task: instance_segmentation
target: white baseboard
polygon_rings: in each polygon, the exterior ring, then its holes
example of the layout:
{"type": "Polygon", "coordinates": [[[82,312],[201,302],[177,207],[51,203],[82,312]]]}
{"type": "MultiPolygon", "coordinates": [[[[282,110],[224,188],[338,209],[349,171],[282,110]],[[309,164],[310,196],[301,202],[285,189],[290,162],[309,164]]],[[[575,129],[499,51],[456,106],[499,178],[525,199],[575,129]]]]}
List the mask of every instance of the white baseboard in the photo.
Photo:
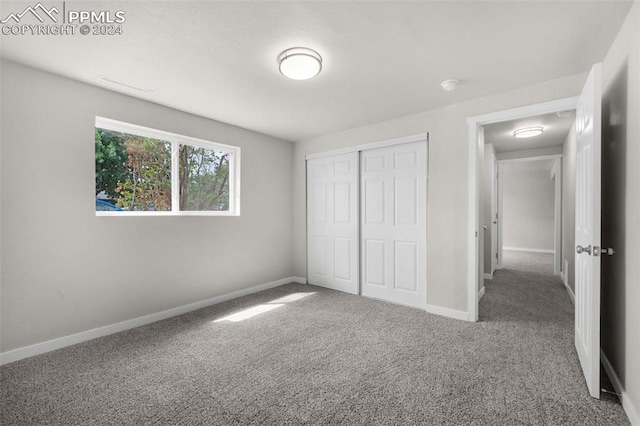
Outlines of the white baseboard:
{"type": "Polygon", "coordinates": [[[437,306],[433,305],[427,304],[425,310],[429,313],[451,318],[465,321],[469,321],[469,316],[468,312],[451,309],[437,306]]]}
{"type": "Polygon", "coordinates": [[[543,253],[554,254],[554,250],[552,249],[540,249],[532,248],[512,247],[503,247],[503,250],[510,251],[532,252],[535,253],[543,253]]]}
{"type": "Polygon", "coordinates": [[[491,273],[492,274],[486,273],[484,273],[484,279],[492,280],[493,278],[493,274],[491,273]]]}
{"type": "Polygon", "coordinates": [[[293,276],[294,277],[290,277],[292,283],[293,282],[301,284],[308,284],[307,279],[303,277],[293,276]]]}
{"type": "Polygon", "coordinates": [[[159,312],[109,325],[54,339],[40,343],[0,353],[0,366],[26,358],[48,352],[97,338],[145,325],[207,307],[231,300],[240,297],[284,285],[292,282],[306,284],[306,278],[292,276],[278,280],[258,285],[200,301],[159,312]]]}
{"type": "Polygon", "coordinates": [[[485,287],[483,286],[478,293],[478,302],[480,301],[485,294],[485,287]]]}
{"type": "Polygon", "coordinates": [[[564,284],[572,302],[575,306],[575,297],[574,293],[570,287],[569,286],[567,282],[564,282],[564,284]]]}
{"type": "Polygon", "coordinates": [[[640,426],[640,417],[638,409],[633,404],[628,394],[625,390],[613,367],[601,348],[600,354],[601,356],[601,361],[606,372],[614,387],[615,391],[619,394],[622,405],[632,425],[636,426],[640,426]]]}

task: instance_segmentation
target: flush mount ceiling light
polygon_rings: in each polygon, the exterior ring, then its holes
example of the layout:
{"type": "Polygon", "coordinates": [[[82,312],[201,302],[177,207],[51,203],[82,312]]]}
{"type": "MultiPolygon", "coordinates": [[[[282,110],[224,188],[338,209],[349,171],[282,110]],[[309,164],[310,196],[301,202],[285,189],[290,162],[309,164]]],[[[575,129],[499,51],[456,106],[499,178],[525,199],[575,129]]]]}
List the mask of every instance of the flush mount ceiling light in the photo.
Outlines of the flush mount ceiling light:
{"type": "Polygon", "coordinates": [[[455,90],[459,82],[458,80],[454,79],[448,79],[450,80],[446,80],[441,83],[442,88],[446,91],[451,91],[455,90]]]}
{"type": "Polygon", "coordinates": [[[279,71],[285,76],[294,80],[306,80],[314,77],[322,70],[322,59],[318,52],[304,47],[295,47],[283,51],[278,57],[279,71]]]}
{"type": "Polygon", "coordinates": [[[515,131],[514,132],[514,136],[517,138],[527,138],[537,136],[543,133],[544,128],[541,126],[532,126],[534,127],[530,127],[519,129],[515,131]]]}

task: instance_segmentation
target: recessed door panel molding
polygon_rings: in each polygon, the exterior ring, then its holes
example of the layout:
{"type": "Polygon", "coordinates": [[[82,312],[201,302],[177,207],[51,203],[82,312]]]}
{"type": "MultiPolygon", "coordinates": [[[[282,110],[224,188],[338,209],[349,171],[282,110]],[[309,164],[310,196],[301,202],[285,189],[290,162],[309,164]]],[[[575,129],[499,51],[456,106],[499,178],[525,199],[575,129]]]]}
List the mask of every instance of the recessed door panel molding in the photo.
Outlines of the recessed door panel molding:
{"type": "Polygon", "coordinates": [[[364,210],[365,214],[363,219],[365,224],[383,224],[385,221],[385,183],[384,179],[371,179],[364,182],[364,191],[365,195],[364,206],[364,210]]]}
{"type": "Polygon", "coordinates": [[[385,241],[376,239],[366,239],[363,244],[364,250],[364,280],[363,284],[366,285],[385,286],[385,258],[385,241]]]}
{"type": "Polygon", "coordinates": [[[310,214],[313,215],[313,220],[320,223],[320,222],[325,223],[327,220],[327,210],[328,206],[327,201],[327,183],[318,183],[313,185],[310,192],[310,201],[312,209],[310,210],[310,214]]]}
{"type": "Polygon", "coordinates": [[[417,295],[418,289],[418,284],[417,280],[418,276],[418,261],[417,256],[418,248],[418,244],[415,242],[395,241],[394,254],[394,262],[397,266],[395,269],[395,274],[394,287],[398,290],[411,292],[417,295]]]}
{"type": "Polygon", "coordinates": [[[360,187],[364,189],[361,193],[361,241],[364,248],[361,253],[361,264],[365,278],[361,286],[361,294],[371,297],[422,308],[426,308],[426,220],[427,162],[427,140],[361,151],[360,187]]]}
{"type": "Polygon", "coordinates": [[[394,178],[394,216],[396,225],[402,225],[417,226],[418,204],[417,206],[418,193],[417,195],[418,180],[416,176],[403,176],[394,178]]]}
{"type": "Polygon", "coordinates": [[[350,281],[351,277],[352,266],[350,261],[351,257],[351,238],[334,237],[334,258],[333,262],[335,266],[334,271],[334,277],[341,280],[350,281]]]}
{"type": "Polygon", "coordinates": [[[309,167],[310,171],[310,175],[315,178],[323,177],[327,177],[328,175],[328,164],[324,163],[320,163],[318,164],[311,164],[309,167]]]}
{"type": "Polygon", "coordinates": [[[351,182],[339,182],[334,184],[333,192],[334,196],[334,223],[349,223],[352,221],[351,206],[350,200],[352,195],[352,186],[351,182]]]}
{"type": "Polygon", "coordinates": [[[311,261],[308,266],[310,270],[314,275],[323,276],[323,277],[327,276],[327,255],[328,257],[327,237],[321,236],[313,236],[310,241],[310,259],[311,261]]]}
{"type": "Polygon", "coordinates": [[[359,158],[357,152],[307,160],[307,236],[308,246],[307,253],[308,283],[357,294],[359,285],[358,222],[358,181],[359,158]]]}
{"type": "Polygon", "coordinates": [[[380,155],[373,155],[371,156],[367,156],[364,161],[364,172],[372,172],[376,171],[383,170],[385,166],[385,157],[380,155]]]}
{"type": "Polygon", "coordinates": [[[346,159],[344,160],[339,160],[334,162],[334,174],[335,176],[340,175],[347,175],[351,173],[353,165],[351,160],[350,159],[346,159]]]}
{"type": "Polygon", "coordinates": [[[399,168],[416,167],[417,163],[417,156],[415,151],[407,151],[403,152],[398,152],[394,153],[394,168],[399,169],[399,168]]]}

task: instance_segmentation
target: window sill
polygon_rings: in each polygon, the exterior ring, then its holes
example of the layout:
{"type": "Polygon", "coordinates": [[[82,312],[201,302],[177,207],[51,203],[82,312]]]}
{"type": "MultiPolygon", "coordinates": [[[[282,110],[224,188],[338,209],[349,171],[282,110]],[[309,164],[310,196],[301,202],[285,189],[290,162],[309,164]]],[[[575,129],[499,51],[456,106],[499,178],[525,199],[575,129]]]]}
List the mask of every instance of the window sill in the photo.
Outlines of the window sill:
{"type": "Polygon", "coordinates": [[[221,211],[175,211],[177,212],[169,211],[99,211],[95,212],[95,217],[166,217],[189,216],[240,216],[239,212],[221,211]]]}

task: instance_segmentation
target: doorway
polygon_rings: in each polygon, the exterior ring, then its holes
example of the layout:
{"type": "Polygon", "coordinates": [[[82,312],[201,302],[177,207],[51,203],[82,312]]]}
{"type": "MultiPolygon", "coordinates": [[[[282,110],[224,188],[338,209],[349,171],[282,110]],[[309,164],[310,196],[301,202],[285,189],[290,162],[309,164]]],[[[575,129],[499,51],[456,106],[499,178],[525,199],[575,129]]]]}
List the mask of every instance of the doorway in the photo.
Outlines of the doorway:
{"type": "MultiPolygon", "coordinates": [[[[549,102],[468,119],[469,129],[469,162],[470,166],[469,183],[469,228],[468,260],[469,288],[469,320],[478,321],[478,277],[483,269],[480,246],[483,237],[477,232],[482,219],[480,204],[481,188],[478,184],[480,177],[482,152],[484,141],[484,130],[482,126],[507,120],[572,109],[576,110],[575,141],[575,188],[575,249],[576,253],[575,276],[575,346],[589,392],[596,399],[600,393],[600,257],[602,252],[601,243],[601,106],[601,64],[594,64],[591,69],[579,97],[549,102]]],[[[534,130],[525,128],[525,134],[534,130]]]]}
{"type": "MultiPolygon", "coordinates": [[[[485,148],[485,140],[496,139],[486,132],[488,125],[497,124],[495,130],[505,138],[513,135],[511,126],[502,130],[499,124],[517,120],[525,120],[547,114],[555,114],[561,111],[575,110],[578,98],[572,97],[489,114],[481,116],[472,117],[468,119],[469,131],[470,160],[469,187],[469,205],[477,207],[470,209],[468,225],[469,229],[468,254],[469,261],[468,276],[469,283],[468,290],[468,312],[470,321],[478,321],[478,309],[479,293],[482,289],[480,277],[484,277],[485,261],[483,254],[485,237],[484,232],[484,226],[493,225],[492,221],[485,223],[485,216],[482,212],[483,195],[483,167],[485,148]]],[[[538,148],[527,147],[514,153],[495,154],[498,160],[512,160],[520,158],[559,154],[558,150],[549,153],[548,148],[538,148]]],[[[497,238],[497,247],[501,247],[502,239],[499,223],[500,219],[499,209],[500,203],[498,199],[497,238]]],[[[498,269],[502,260],[498,250],[498,269]]],[[[493,147],[500,145],[500,141],[494,140],[493,147]]],[[[498,176],[498,191],[501,190],[498,176]]]]}

